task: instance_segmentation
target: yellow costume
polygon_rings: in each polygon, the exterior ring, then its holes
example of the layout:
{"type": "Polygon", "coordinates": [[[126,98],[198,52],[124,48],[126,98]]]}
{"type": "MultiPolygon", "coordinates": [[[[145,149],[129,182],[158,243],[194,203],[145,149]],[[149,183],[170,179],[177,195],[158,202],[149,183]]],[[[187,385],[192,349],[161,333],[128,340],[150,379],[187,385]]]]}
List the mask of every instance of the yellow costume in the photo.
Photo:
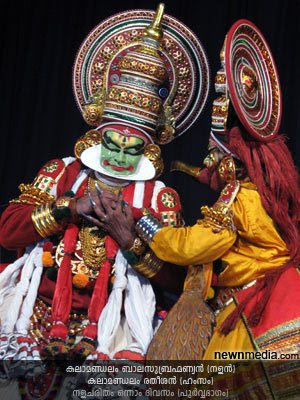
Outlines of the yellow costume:
{"type": "Polygon", "coordinates": [[[240,363],[234,376],[214,376],[214,388],[230,388],[230,398],[249,399],[294,398],[299,388],[299,373],[296,363],[285,363],[286,359],[297,360],[300,348],[300,323],[299,224],[299,176],[283,138],[279,134],[282,105],[279,80],[273,58],[265,40],[256,26],[248,20],[240,20],[233,24],[226,36],[220,55],[221,67],[215,78],[215,89],[218,96],[213,103],[211,129],[207,155],[203,162],[204,168],[192,167],[178,160],[173,163],[172,169],[187,173],[217,192],[222,191],[218,201],[211,207],[200,207],[204,218],[191,227],[163,228],[160,222],[148,215],[140,219],[136,226],[136,232],[151,248],[160,259],[184,266],[189,266],[183,294],[173,307],[148,347],[147,360],[167,359],[172,360],[224,359],[229,360],[268,359],[285,360],[275,366],[268,363],[240,363]],[[211,308],[202,300],[206,299],[211,308]],[[212,309],[216,312],[212,318],[212,309]]]}
{"type": "MultiPolygon", "coordinates": [[[[252,182],[243,182],[231,207],[233,211],[233,228],[224,228],[218,232],[214,232],[205,219],[200,220],[193,226],[174,229],[167,227],[161,229],[156,233],[150,246],[157,256],[163,260],[176,263],[180,265],[197,264],[207,264],[221,258],[223,271],[219,274],[217,285],[221,287],[234,287],[246,285],[263,276],[266,271],[279,267],[289,259],[287,247],[277,231],[272,220],[267,214],[261,203],[260,196],[252,182]]],[[[241,351],[254,350],[252,344],[243,321],[239,320],[234,330],[225,336],[218,330],[222,323],[235,307],[232,302],[218,314],[214,333],[205,354],[205,359],[214,359],[214,351],[224,350],[229,351],[237,350],[241,351]]],[[[211,274],[206,269],[206,293],[208,292],[207,288],[211,285],[211,274]]]]}

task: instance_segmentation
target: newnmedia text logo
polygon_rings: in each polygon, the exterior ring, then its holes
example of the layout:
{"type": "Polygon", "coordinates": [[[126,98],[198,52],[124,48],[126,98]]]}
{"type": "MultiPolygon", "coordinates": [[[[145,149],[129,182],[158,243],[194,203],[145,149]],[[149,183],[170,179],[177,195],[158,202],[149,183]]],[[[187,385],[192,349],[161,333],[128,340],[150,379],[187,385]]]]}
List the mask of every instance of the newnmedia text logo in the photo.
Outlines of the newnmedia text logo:
{"type": "Polygon", "coordinates": [[[283,360],[281,359],[290,360],[296,360],[300,359],[300,355],[296,353],[278,353],[274,351],[266,350],[261,352],[257,351],[249,351],[241,352],[243,351],[214,352],[215,360],[283,360]]]}

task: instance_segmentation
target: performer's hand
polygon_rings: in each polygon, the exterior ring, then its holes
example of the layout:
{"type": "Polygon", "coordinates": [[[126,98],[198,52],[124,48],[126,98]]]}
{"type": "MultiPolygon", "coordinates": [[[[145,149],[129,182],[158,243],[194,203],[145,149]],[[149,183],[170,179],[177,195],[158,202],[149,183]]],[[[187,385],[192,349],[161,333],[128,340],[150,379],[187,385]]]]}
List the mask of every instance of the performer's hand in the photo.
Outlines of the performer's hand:
{"type": "Polygon", "coordinates": [[[99,218],[95,218],[95,216],[102,217],[104,212],[100,199],[102,197],[106,199],[110,202],[112,208],[114,208],[118,199],[116,195],[111,192],[107,191],[101,191],[101,193],[96,190],[91,190],[88,194],[77,200],[76,205],[76,211],[78,215],[82,216],[87,219],[91,222],[98,226],[99,226],[99,218]]]}
{"type": "Polygon", "coordinates": [[[97,214],[100,221],[100,225],[110,236],[114,238],[121,248],[122,250],[129,249],[133,244],[135,237],[135,223],[132,212],[131,208],[120,196],[112,201],[108,196],[101,196],[100,199],[103,211],[99,209],[97,214]]]}
{"type": "Polygon", "coordinates": [[[86,195],[77,200],[76,205],[76,211],[78,215],[90,215],[92,214],[94,210],[93,207],[92,202],[98,202],[97,199],[97,194],[95,190],[90,192],[86,195]]]}

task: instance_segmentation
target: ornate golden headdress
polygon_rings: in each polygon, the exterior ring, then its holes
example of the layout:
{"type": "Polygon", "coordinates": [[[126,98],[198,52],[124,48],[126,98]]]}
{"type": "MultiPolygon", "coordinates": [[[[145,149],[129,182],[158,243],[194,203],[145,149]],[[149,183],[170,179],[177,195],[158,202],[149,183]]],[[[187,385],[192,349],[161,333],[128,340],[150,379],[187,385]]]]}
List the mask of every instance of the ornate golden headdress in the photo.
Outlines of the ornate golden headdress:
{"type": "Polygon", "coordinates": [[[194,34],[183,24],[174,18],[164,14],[164,4],[159,4],[156,12],[145,10],[133,10],[117,14],[100,23],[87,37],[81,45],[75,61],[73,73],[73,85],[76,101],[87,123],[100,129],[102,123],[113,122],[114,124],[121,122],[147,133],[157,143],[162,144],[167,143],[188,129],[200,114],[206,101],[209,87],[209,73],[207,60],[202,45],[194,34]]]}

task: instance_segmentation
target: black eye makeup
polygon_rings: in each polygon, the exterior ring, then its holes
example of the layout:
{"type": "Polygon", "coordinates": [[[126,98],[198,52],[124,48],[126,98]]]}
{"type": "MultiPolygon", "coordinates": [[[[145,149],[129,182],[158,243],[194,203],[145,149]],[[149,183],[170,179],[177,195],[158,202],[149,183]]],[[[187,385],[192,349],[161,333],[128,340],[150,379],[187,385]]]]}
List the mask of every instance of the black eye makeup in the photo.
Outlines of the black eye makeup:
{"type": "MultiPolygon", "coordinates": [[[[108,135],[108,132],[105,132],[102,137],[102,144],[106,149],[119,153],[122,149],[118,144],[114,142],[112,138],[108,135]]],[[[142,154],[144,149],[144,143],[140,143],[129,147],[127,147],[123,150],[125,155],[126,154],[133,155],[133,156],[142,154]]]]}

